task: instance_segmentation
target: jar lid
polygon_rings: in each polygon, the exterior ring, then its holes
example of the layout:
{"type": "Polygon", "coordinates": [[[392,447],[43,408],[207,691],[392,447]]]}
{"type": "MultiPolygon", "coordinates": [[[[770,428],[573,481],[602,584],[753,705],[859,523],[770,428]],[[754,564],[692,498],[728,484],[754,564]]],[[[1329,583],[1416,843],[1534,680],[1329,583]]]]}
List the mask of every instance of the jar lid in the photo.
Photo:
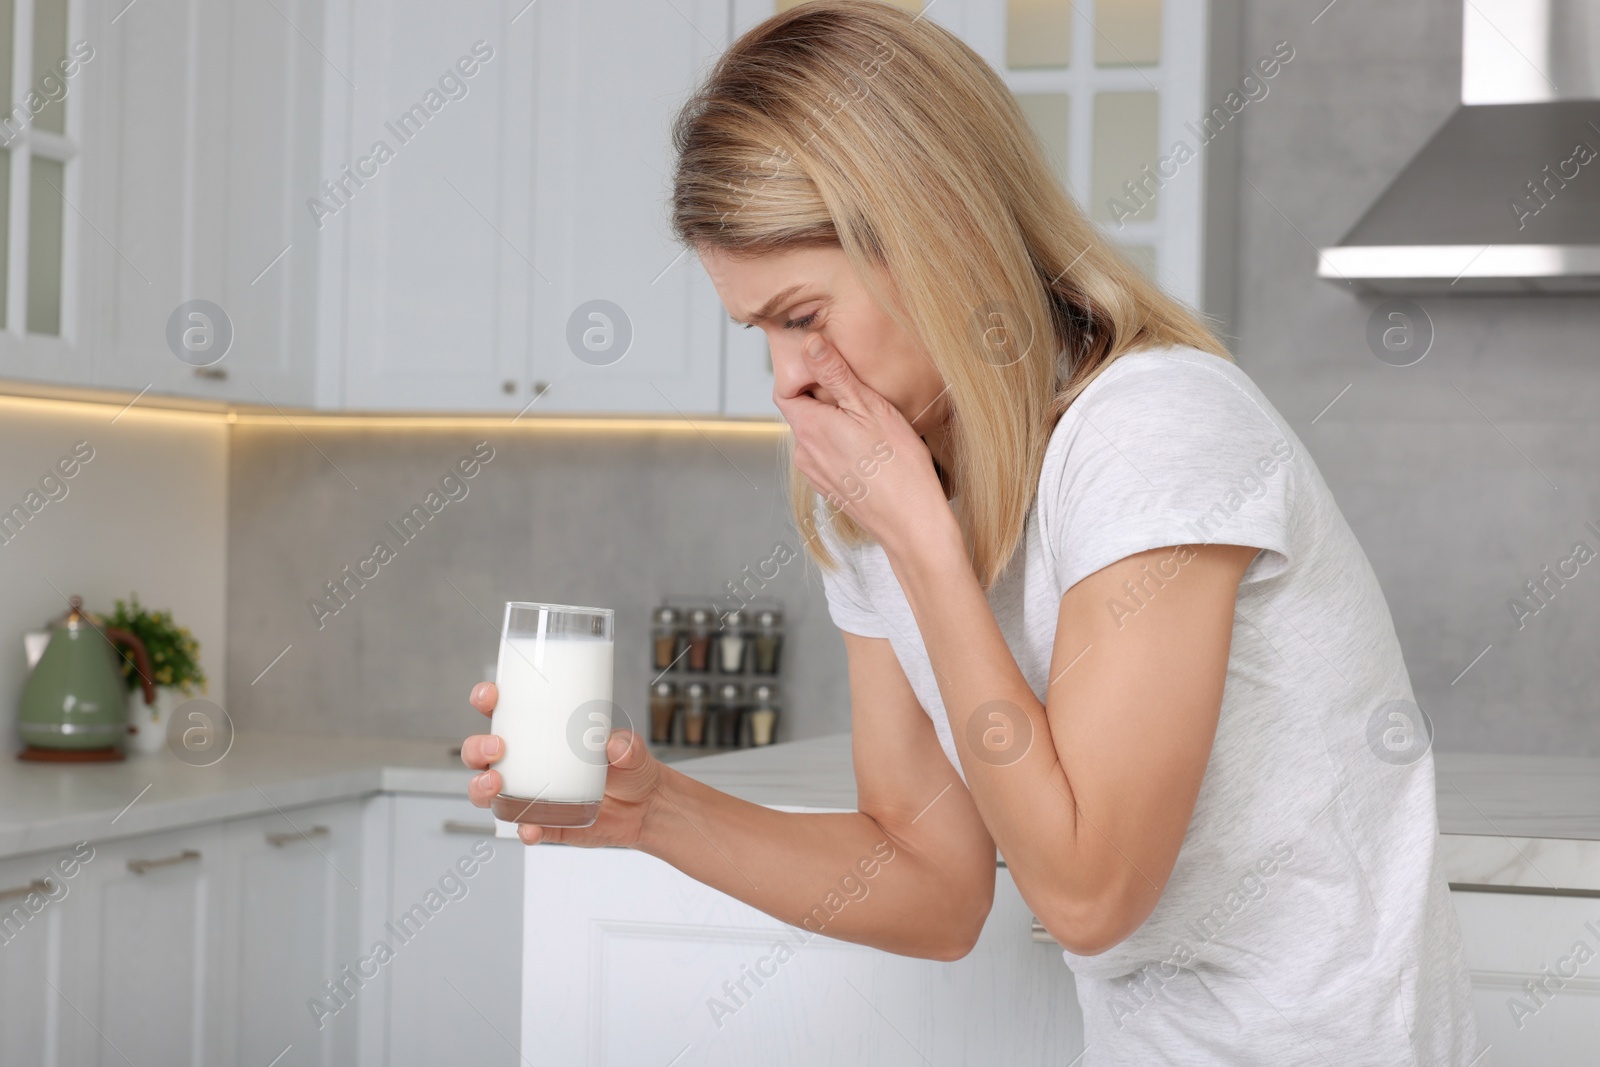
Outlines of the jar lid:
{"type": "Polygon", "coordinates": [[[694,608],[689,615],[689,620],[692,625],[709,625],[711,618],[711,613],[709,609],[705,608],[694,608]]]}
{"type": "Polygon", "coordinates": [[[675,684],[670,681],[661,681],[652,686],[652,691],[653,695],[663,697],[674,695],[676,689],[675,684]]]}
{"type": "Polygon", "coordinates": [[[672,607],[663,605],[654,610],[653,619],[656,623],[663,624],[672,624],[676,622],[678,618],[678,610],[672,607]]]}
{"type": "Polygon", "coordinates": [[[758,625],[764,628],[769,628],[777,626],[781,620],[781,612],[769,609],[760,612],[757,616],[756,620],[758,625]]]}
{"type": "Polygon", "coordinates": [[[743,612],[738,609],[731,609],[723,614],[722,618],[725,626],[732,627],[736,627],[742,625],[744,620],[743,612]]]}
{"type": "Polygon", "coordinates": [[[728,682],[720,685],[718,692],[721,699],[726,700],[739,700],[742,696],[742,687],[736,683],[728,682]]]}
{"type": "Polygon", "coordinates": [[[770,684],[762,683],[753,687],[752,694],[754,700],[765,703],[773,701],[776,696],[776,687],[770,684]]]}
{"type": "Polygon", "coordinates": [[[706,695],[707,691],[707,687],[705,683],[696,681],[688,684],[685,690],[686,695],[690,698],[697,699],[703,699],[706,695]]]}

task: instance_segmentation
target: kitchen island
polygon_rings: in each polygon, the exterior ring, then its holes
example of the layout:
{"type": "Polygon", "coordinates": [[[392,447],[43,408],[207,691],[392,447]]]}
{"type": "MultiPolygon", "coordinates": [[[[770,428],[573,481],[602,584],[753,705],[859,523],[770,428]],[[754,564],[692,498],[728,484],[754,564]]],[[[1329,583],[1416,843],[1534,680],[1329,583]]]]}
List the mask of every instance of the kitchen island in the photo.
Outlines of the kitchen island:
{"type": "MultiPolygon", "coordinates": [[[[914,960],[841,942],[779,922],[640,853],[545,847],[527,850],[525,876],[522,1035],[524,1048],[539,1048],[558,1062],[742,1064],[1068,1064],[1082,1049],[1082,1026],[1072,981],[1057,946],[1033,919],[998,855],[995,904],[976,949],[955,963],[914,960]]],[[[1435,757],[1442,859],[1463,931],[1485,1059],[1502,1067],[1582,1062],[1600,1040],[1600,759],[1439,753],[1435,757]],[[1596,962],[1556,986],[1547,975],[1571,960],[1580,940],[1596,951],[1596,962]],[[1529,994],[1526,983],[1543,981],[1545,993],[1529,994]]],[[[747,801],[791,811],[852,811],[856,800],[848,734],[677,763],[681,772],[747,801]]]]}

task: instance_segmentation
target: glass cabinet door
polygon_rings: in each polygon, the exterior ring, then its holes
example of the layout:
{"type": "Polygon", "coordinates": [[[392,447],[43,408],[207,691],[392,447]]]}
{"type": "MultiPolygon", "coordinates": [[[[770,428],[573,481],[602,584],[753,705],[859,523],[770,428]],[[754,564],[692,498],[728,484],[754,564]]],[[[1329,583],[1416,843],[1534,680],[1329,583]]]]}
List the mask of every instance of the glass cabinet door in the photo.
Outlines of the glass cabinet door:
{"type": "Polygon", "coordinates": [[[1158,0],[966,0],[969,43],[1001,71],[1064,187],[1132,262],[1179,298],[1200,305],[1200,247],[1203,225],[1203,165],[1196,160],[1204,145],[1184,128],[1202,115],[1210,0],[1171,4],[1158,0]]]}

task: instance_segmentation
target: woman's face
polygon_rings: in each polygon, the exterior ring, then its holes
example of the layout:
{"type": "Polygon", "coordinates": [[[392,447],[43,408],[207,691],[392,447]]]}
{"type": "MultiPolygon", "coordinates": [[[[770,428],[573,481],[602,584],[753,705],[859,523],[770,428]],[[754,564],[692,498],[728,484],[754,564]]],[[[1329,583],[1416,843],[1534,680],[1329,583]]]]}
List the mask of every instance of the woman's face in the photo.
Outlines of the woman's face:
{"type": "Polygon", "coordinates": [[[922,347],[872,299],[842,249],[836,246],[814,246],[751,257],[703,248],[699,257],[730,316],[737,322],[765,331],[775,375],[774,397],[786,399],[805,394],[837,407],[837,399],[818,383],[800,345],[811,332],[821,334],[841,355],[858,379],[883,396],[922,434],[942,425],[948,406],[943,379],[922,347]]]}

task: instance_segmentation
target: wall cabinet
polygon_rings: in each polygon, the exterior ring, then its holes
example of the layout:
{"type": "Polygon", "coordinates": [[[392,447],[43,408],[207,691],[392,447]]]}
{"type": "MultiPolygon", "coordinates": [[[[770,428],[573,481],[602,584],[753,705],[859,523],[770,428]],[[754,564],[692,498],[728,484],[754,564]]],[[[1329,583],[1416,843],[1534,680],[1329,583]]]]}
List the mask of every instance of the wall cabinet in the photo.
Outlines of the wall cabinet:
{"type": "Polygon", "coordinates": [[[517,412],[531,400],[530,313],[547,294],[536,263],[545,263],[547,277],[558,268],[535,242],[532,207],[536,53],[542,13],[537,6],[518,17],[527,0],[471,0],[446,5],[419,0],[345,0],[329,6],[349,22],[332,44],[359,92],[331,84],[329,117],[342,135],[317,187],[317,252],[326,258],[326,292],[345,314],[326,355],[343,354],[342,405],[363,410],[433,409],[517,412]]]}
{"type": "Polygon", "coordinates": [[[1031,916],[1005,869],[999,869],[994,906],[977,948],[955,963],[917,960],[801,932],[690,878],[654,857],[626,850],[544,846],[527,850],[524,916],[522,1047],[541,1049],[552,1063],[838,1064],[917,1065],[940,1061],[1018,1065],[1070,1063],[1082,1046],[1082,1025],[1073,980],[1056,945],[1033,940],[1031,916]]]}
{"type": "MultiPolygon", "coordinates": [[[[12,54],[15,86],[29,83],[32,59],[88,38],[94,53],[70,81],[61,131],[29,128],[0,165],[9,178],[0,376],[282,407],[375,411],[777,416],[764,337],[731,325],[699,261],[670,238],[671,118],[732,38],[787,5],[787,0],[679,0],[675,3],[331,0],[319,5],[141,2],[91,30],[84,0],[67,0],[64,28],[55,25],[48,0],[17,0],[0,47],[12,54]],[[200,339],[176,355],[171,335],[200,339]]],[[[1091,5],[944,0],[925,9],[1003,73],[1079,201],[1178,296],[1226,316],[1229,144],[1220,139],[1130,215],[1107,216],[1126,179],[1138,184],[1225,86],[1211,75],[1232,76],[1230,0],[1191,5],[1122,5],[1096,29],[1091,5]]]]}
{"type": "MultiPolygon", "coordinates": [[[[132,9],[94,34],[96,58],[83,69],[86,122],[81,167],[86,192],[82,329],[93,354],[93,385],[261,404],[300,406],[316,402],[314,326],[318,295],[315,235],[303,202],[317,180],[321,109],[312,66],[319,62],[292,25],[270,6],[243,4],[168,5],[132,9]],[[185,307],[203,299],[222,311],[185,307]],[[186,358],[175,355],[173,334],[186,358]]],[[[308,21],[300,32],[317,32],[315,10],[296,12],[308,21]]]]}

